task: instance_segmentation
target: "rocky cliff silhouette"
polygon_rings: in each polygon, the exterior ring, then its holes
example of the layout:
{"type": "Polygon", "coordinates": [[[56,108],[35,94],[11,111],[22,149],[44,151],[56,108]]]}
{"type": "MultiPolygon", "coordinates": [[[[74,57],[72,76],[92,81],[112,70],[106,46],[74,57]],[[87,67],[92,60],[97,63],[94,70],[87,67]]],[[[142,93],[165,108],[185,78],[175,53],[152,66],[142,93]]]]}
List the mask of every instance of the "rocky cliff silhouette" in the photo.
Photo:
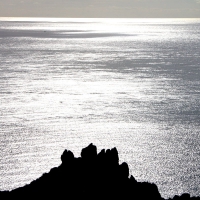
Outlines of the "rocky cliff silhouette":
{"type": "MultiPolygon", "coordinates": [[[[73,152],[66,150],[64,151],[61,157],[62,162],[60,166],[52,169],[47,173],[43,174],[40,178],[23,187],[18,188],[11,191],[4,191],[0,192],[0,200],[7,199],[59,199],[57,200],[63,199],[76,200],[80,199],[95,200],[122,199],[126,200],[130,199],[137,200],[164,200],[161,196],[156,185],[153,183],[141,182],[137,182],[133,176],[129,176],[129,169],[127,163],[119,164],[118,152],[116,148],[104,150],[97,154],[97,147],[92,144],[82,150],[81,157],[75,158],[73,152]]],[[[200,200],[200,197],[191,197],[186,193],[180,196],[174,196],[173,200],[187,200],[191,199],[196,200],[200,200]]]]}

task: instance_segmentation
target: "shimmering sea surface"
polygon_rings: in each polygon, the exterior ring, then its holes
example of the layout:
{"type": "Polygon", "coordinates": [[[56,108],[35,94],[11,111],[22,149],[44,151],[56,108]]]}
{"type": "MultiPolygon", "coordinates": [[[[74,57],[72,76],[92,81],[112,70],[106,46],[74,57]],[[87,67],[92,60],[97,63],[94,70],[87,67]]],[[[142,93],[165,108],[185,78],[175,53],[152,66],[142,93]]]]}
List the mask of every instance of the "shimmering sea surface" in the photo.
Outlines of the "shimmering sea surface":
{"type": "Polygon", "coordinates": [[[130,168],[130,173],[139,181],[147,181],[156,183],[162,196],[166,198],[188,191],[192,196],[200,195],[200,19],[34,19],[0,18],[0,190],[10,190],[25,185],[61,163],[60,157],[64,149],[72,150],[76,156],[80,156],[81,149],[91,143],[96,144],[99,152],[102,148],[118,147],[120,162],[126,161],[130,168]]]}

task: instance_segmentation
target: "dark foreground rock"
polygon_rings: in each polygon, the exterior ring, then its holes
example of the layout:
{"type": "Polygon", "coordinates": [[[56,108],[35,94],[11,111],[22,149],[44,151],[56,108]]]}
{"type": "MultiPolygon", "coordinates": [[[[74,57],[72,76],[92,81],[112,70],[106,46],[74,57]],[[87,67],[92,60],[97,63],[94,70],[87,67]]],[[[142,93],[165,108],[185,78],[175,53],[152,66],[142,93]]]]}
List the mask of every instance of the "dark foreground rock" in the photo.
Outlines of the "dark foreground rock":
{"type": "MultiPolygon", "coordinates": [[[[58,167],[51,169],[49,173],[45,173],[38,179],[23,187],[15,189],[11,191],[4,191],[0,192],[0,200],[7,199],[64,199],[76,199],[98,200],[111,199],[155,200],[163,200],[156,185],[152,183],[142,182],[137,182],[133,176],[129,176],[129,169],[127,163],[119,164],[118,152],[116,148],[105,150],[101,150],[101,152],[97,154],[97,148],[92,143],[89,146],[83,149],[79,158],[75,158],[73,153],[71,151],[65,150],[61,156],[62,164],[58,167]]],[[[200,197],[192,197],[188,194],[182,194],[184,195],[174,197],[173,200],[187,200],[191,199],[196,200],[200,200],[200,197]]]]}

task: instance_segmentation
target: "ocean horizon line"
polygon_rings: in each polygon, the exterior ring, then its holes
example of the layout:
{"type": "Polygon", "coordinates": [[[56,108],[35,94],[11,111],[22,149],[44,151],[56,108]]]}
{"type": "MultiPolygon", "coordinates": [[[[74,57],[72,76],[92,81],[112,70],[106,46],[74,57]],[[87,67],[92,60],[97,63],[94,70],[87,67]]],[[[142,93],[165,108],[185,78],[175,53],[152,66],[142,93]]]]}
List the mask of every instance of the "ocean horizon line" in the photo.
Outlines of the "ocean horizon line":
{"type": "Polygon", "coordinates": [[[119,17],[89,17],[85,18],[81,17],[1,17],[0,15],[0,21],[14,21],[12,20],[21,21],[30,21],[35,20],[33,21],[48,20],[64,20],[74,19],[72,20],[78,19],[82,19],[86,20],[97,19],[114,20],[118,19],[127,20],[199,20],[200,18],[177,18],[171,17],[173,18],[157,17],[159,18],[151,17],[132,17],[134,18],[121,17],[117,18],[119,17]]]}

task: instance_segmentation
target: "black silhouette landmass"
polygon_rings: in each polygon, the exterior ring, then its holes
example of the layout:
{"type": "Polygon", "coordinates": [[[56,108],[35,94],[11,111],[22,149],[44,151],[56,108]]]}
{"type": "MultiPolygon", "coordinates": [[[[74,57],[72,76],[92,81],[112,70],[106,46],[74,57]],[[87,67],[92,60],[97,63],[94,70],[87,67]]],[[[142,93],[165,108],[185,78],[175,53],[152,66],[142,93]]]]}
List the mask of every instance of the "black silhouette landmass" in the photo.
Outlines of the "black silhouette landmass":
{"type": "MultiPolygon", "coordinates": [[[[97,154],[97,147],[91,144],[82,150],[81,157],[75,158],[74,155],[71,151],[65,150],[61,157],[62,162],[60,166],[51,169],[49,173],[45,173],[38,179],[33,181],[29,184],[11,191],[4,191],[0,192],[0,200],[9,199],[54,199],[60,200],[64,199],[75,200],[81,199],[88,200],[106,200],[119,199],[130,200],[128,199],[137,200],[165,200],[161,196],[156,185],[154,183],[142,182],[137,182],[133,176],[129,176],[129,169],[127,163],[119,164],[118,152],[116,148],[104,150],[97,154]]],[[[172,200],[200,200],[200,197],[191,197],[186,193],[179,196],[175,195],[172,200]]]]}

